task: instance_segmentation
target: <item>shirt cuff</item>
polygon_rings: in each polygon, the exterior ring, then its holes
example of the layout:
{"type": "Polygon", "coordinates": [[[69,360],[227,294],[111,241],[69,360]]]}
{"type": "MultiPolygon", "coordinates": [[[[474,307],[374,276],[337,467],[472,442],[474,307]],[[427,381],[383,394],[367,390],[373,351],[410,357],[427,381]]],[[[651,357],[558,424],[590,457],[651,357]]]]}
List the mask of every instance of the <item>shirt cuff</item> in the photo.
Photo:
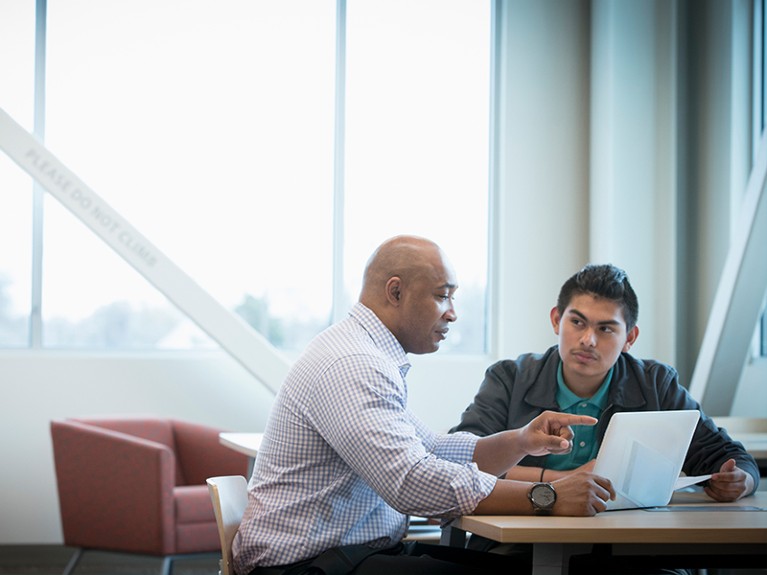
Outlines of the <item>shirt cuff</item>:
{"type": "Polygon", "coordinates": [[[468,432],[457,432],[455,433],[442,435],[438,441],[433,453],[438,457],[452,462],[464,464],[473,461],[474,453],[477,443],[480,437],[468,432]]]}

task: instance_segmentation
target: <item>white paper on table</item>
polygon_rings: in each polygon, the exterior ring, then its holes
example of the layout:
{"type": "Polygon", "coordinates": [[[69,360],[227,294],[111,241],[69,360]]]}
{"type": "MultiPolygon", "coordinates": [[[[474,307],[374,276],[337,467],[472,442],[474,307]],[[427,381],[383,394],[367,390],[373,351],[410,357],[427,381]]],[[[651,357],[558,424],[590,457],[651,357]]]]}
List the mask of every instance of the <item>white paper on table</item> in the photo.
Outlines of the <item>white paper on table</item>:
{"type": "Polygon", "coordinates": [[[711,473],[707,475],[695,476],[680,476],[677,480],[674,486],[675,491],[704,481],[711,478],[711,473]]]}

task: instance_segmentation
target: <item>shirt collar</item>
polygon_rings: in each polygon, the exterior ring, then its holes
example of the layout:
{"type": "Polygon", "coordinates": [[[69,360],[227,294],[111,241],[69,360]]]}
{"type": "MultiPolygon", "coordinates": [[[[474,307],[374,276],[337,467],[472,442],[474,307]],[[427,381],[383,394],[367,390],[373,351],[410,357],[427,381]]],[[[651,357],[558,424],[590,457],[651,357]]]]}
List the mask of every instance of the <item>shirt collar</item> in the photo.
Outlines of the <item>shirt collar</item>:
{"type": "Polygon", "coordinates": [[[608,372],[602,384],[595,394],[589,398],[580,398],[567,387],[564,381],[563,374],[563,365],[560,359],[557,371],[557,389],[556,398],[560,409],[566,410],[575,404],[585,402],[597,407],[600,411],[606,407],[607,399],[607,392],[609,388],[613,373],[613,366],[608,372]]]}
{"type": "Polygon", "coordinates": [[[376,346],[378,348],[398,366],[401,374],[404,379],[411,366],[406,353],[399,342],[389,329],[383,324],[376,314],[362,303],[358,302],[350,310],[349,315],[357,321],[366,330],[376,346]]]}

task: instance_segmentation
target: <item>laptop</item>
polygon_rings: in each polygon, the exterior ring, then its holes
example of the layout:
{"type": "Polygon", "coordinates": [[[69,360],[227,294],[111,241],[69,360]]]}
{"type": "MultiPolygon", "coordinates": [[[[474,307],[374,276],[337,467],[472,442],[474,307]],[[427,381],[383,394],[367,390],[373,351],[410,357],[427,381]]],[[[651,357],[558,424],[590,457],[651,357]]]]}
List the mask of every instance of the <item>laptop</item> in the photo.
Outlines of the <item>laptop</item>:
{"type": "Polygon", "coordinates": [[[596,459],[594,473],[610,479],[616,492],[616,500],[607,502],[607,510],[611,510],[656,507],[668,505],[675,489],[703,481],[711,476],[680,477],[682,466],[700,415],[698,410],[670,410],[666,411],[620,412],[612,415],[596,459]]]}

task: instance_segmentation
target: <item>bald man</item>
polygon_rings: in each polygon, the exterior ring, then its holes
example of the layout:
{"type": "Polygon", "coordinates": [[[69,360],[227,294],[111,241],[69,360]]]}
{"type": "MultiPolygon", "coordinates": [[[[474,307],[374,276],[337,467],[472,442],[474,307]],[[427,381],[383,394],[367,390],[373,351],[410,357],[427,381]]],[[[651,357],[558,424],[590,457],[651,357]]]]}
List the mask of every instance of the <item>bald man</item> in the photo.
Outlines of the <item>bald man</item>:
{"type": "Polygon", "coordinates": [[[400,235],[385,242],[373,253],[365,269],[361,296],[347,318],[316,336],[290,371],[274,403],[249,485],[249,503],[233,546],[235,569],[238,575],[323,573],[478,573],[509,572],[511,558],[476,551],[403,542],[410,514],[449,520],[469,513],[518,514],[592,515],[605,509],[606,500],[615,496],[610,482],[586,471],[547,485],[497,478],[524,457],[570,451],[573,425],[594,425],[595,418],[545,412],[525,427],[481,438],[469,433],[434,434],[407,409],[408,353],[435,353],[457,317],[452,300],[458,284],[455,273],[443,251],[428,239],[400,235]]]}

